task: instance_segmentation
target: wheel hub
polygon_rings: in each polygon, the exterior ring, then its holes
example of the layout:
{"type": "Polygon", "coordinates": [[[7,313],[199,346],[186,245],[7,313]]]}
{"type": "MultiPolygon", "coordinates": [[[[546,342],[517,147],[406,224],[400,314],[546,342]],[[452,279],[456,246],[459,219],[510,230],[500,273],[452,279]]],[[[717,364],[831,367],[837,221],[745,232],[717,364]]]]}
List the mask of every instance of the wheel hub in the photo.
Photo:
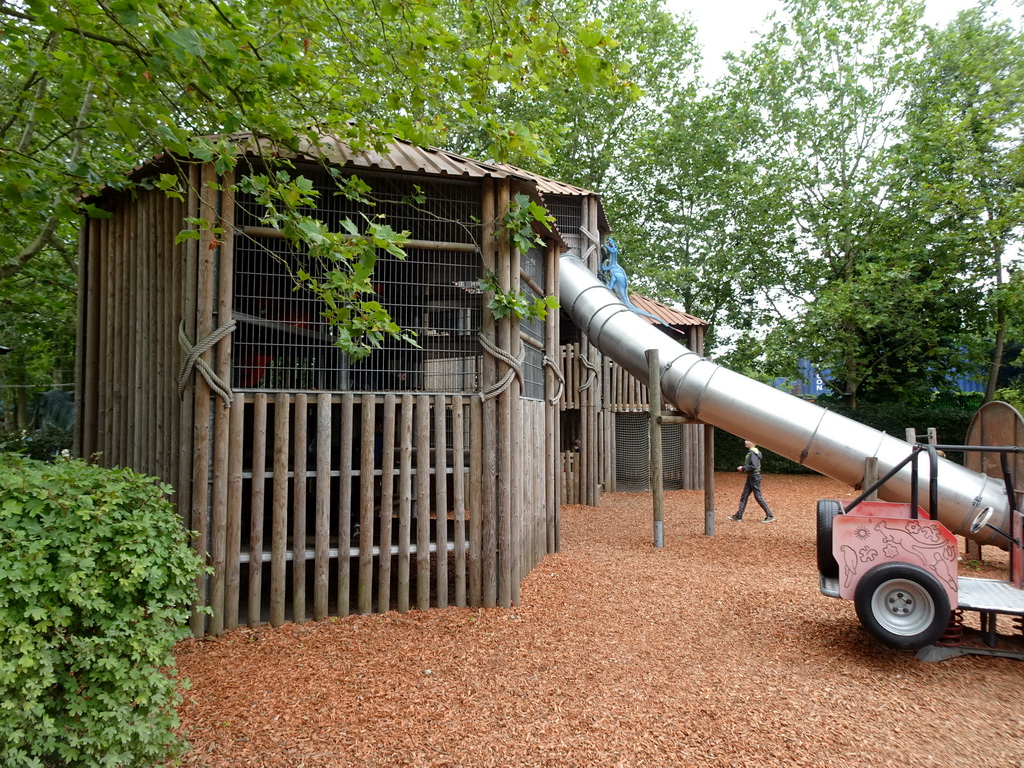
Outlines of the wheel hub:
{"type": "Polygon", "coordinates": [[[889,594],[886,602],[889,610],[894,614],[902,616],[910,614],[915,608],[915,600],[912,595],[902,590],[896,590],[889,594]]]}
{"type": "Polygon", "coordinates": [[[897,635],[906,636],[919,633],[930,624],[935,615],[934,607],[927,592],[919,585],[909,579],[895,578],[882,584],[875,590],[872,600],[872,610],[878,622],[887,630],[897,635]]]}

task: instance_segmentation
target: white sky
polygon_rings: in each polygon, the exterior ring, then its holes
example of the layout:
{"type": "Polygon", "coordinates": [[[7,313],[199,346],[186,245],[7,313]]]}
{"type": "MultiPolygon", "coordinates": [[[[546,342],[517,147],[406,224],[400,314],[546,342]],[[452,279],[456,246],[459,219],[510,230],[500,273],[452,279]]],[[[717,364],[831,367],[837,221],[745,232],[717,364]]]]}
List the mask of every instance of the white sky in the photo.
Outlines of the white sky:
{"type": "MultiPolygon", "coordinates": [[[[712,82],[720,77],[726,70],[720,58],[727,52],[738,52],[748,47],[754,39],[752,32],[761,28],[769,13],[782,10],[783,0],[665,0],[664,4],[666,8],[682,15],[688,15],[697,27],[698,42],[702,48],[704,56],[703,73],[706,79],[712,82]]],[[[925,0],[925,22],[932,25],[945,23],[953,19],[958,12],[977,4],[977,0],[925,0]]],[[[1014,12],[1012,0],[999,0],[997,7],[1001,14],[1011,18],[1019,18],[1019,12],[1014,12]]]]}

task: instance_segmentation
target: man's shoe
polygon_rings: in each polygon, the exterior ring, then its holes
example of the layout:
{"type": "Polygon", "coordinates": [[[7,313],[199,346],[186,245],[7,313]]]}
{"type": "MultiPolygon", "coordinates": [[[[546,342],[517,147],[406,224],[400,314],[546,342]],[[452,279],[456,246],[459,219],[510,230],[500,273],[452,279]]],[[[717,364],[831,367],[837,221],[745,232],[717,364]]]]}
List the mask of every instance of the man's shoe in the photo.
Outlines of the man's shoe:
{"type": "Polygon", "coordinates": [[[737,521],[741,521],[742,519],[741,517],[734,514],[735,515],[732,515],[727,518],[728,520],[737,521]]]}
{"type": "Polygon", "coordinates": [[[773,523],[776,521],[774,516],[769,516],[767,517],[760,522],[764,523],[773,523]]]}

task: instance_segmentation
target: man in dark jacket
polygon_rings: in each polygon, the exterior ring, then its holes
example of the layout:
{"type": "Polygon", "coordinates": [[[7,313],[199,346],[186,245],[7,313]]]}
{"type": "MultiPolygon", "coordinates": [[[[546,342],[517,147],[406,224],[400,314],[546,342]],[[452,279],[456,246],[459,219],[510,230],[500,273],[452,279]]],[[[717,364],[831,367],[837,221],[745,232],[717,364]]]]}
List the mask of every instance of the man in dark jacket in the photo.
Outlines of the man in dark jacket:
{"type": "Polygon", "coordinates": [[[737,471],[746,473],[746,481],[741,494],[738,511],[727,519],[735,521],[741,521],[749,497],[752,492],[755,499],[767,516],[761,522],[768,523],[775,522],[775,518],[764,498],[761,491],[761,454],[756,445],[750,440],[746,440],[745,445],[748,450],[743,466],[737,467],[737,471]]]}

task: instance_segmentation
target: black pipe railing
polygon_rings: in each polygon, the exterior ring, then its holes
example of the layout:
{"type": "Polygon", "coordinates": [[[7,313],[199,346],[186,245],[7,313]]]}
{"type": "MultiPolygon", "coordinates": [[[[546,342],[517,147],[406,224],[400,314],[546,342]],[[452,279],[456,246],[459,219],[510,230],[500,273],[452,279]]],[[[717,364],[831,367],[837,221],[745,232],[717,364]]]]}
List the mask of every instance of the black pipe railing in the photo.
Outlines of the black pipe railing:
{"type": "MultiPolygon", "coordinates": [[[[1024,454],[1024,447],[1010,446],[977,446],[933,444],[914,444],[908,457],[896,465],[882,477],[873,483],[844,508],[844,513],[848,513],[883,486],[909,463],[911,464],[911,498],[910,502],[912,519],[918,519],[918,460],[922,452],[927,451],[930,465],[929,498],[931,514],[938,508],[938,451],[983,452],[1000,454],[1000,463],[1011,516],[1017,512],[1018,507],[1009,462],[1009,454],[1024,454]]],[[[1002,531],[992,526],[988,526],[1013,542],[1013,538],[1002,531]]]]}

